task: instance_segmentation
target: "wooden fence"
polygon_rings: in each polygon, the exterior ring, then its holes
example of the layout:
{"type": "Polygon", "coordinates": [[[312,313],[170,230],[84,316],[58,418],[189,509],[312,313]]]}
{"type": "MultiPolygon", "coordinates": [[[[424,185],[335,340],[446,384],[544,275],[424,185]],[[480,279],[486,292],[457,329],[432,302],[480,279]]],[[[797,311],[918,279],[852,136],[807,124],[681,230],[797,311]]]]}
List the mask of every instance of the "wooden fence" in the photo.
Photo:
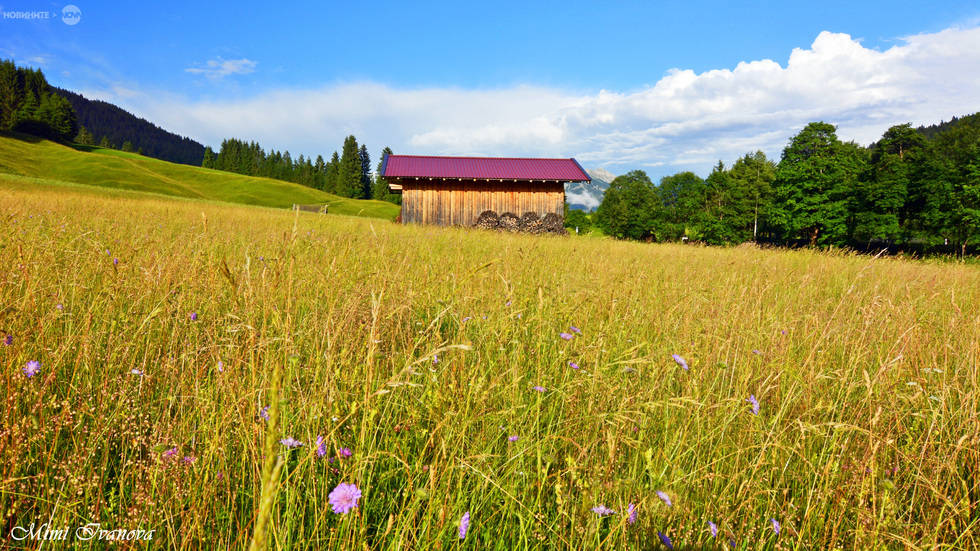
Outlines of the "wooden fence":
{"type": "Polygon", "coordinates": [[[292,209],[304,212],[311,212],[323,214],[327,214],[328,210],[328,205],[304,205],[294,204],[292,209]]]}

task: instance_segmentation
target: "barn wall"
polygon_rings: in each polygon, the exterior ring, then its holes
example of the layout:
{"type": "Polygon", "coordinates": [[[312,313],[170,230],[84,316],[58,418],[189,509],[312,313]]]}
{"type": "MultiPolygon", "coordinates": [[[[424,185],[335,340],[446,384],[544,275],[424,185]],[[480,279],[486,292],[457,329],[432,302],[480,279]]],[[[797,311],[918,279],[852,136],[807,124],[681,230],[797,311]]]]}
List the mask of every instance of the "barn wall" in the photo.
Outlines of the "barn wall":
{"type": "Polygon", "coordinates": [[[495,182],[446,180],[429,181],[425,180],[403,180],[402,223],[472,226],[483,211],[492,210],[499,214],[510,212],[520,217],[525,213],[534,212],[542,217],[550,213],[563,215],[564,197],[564,185],[560,183],[495,182]]]}

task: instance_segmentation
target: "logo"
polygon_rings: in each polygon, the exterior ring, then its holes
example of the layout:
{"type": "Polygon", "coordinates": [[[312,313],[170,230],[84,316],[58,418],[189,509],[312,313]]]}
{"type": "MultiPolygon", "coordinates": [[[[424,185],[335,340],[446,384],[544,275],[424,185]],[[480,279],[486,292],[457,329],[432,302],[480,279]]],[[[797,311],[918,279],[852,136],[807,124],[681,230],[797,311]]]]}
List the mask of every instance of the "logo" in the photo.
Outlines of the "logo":
{"type": "Polygon", "coordinates": [[[74,25],[80,22],[81,18],[81,13],[78,7],[72,5],[68,5],[63,8],[62,13],[62,20],[65,24],[70,25],[74,25]]]}

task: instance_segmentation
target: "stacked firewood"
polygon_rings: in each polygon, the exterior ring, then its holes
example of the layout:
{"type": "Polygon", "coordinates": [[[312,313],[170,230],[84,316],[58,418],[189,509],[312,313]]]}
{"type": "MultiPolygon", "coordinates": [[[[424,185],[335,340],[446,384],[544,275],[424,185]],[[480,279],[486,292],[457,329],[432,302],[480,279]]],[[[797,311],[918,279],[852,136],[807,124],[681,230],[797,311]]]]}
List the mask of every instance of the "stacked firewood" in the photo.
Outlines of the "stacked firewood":
{"type": "Polygon", "coordinates": [[[481,229],[494,230],[500,228],[499,217],[493,210],[486,210],[481,213],[473,227],[481,229]]]}
{"type": "Polygon", "coordinates": [[[515,214],[510,212],[506,212],[500,215],[499,224],[500,229],[511,232],[520,232],[520,218],[515,214]]]}
{"type": "Polygon", "coordinates": [[[520,217],[510,212],[506,212],[498,216],[496,212],[488,210],[481,213],[473,227],[481,229],[499,230],[535,234],[555,234],[566,235],[563,218],[559,215],[550,212],[543,219],[533,212],[529,212],[520,217]]]}
{"type": "Polygon", "coordinates": [[[548,213],[542,220],[543,232],[561,235],[567,235],[567,231],[564,226],[564,221],[563,217],[554,213],[548,213]]]}

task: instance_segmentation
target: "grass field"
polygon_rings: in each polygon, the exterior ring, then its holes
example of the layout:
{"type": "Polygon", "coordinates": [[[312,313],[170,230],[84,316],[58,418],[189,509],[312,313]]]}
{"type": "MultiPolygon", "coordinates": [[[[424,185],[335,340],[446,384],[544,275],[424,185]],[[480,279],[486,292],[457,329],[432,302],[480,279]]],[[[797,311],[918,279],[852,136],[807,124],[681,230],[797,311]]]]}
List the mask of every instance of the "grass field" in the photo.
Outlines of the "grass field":
{"type": "Polygon", "coordinates": [[[36,138],[32,136],[0,131],[0,175],[16,175],[59,183],[70,183],[196,199],[280,208],[291,208],[295,204],[329,205],[330,213],[362,216],[391,220],[399,214],[399,207],[383,201],[361,201],[342,198],[296,184],[171,163],[130,153],[90,146],[76,146],[77,149],[36,138]]]}
{"type": "Polygon", "coordinates": [[[5,393],[0,438],[2,541],[10,548],[42,546],[36,539],[14,539],[32,524],[72,529],[65,547],[100,550],[106,543],[76,538],[76,527],[98,522],[103,530],[154,532],[128,548],[241,549],[259,532],[271,549],[667,549],[770,549],[977,549],[980,545],[980,434],[977,369],[980,358],[980,271],[975,267],[810,251],[705,248],[403,226],[384,221],[179,200],[68,186],[35,186],[23,179],[0,189],[0,356],[5,393]],[[341,483],[356,485],[362,495],[349,513],[330,495],[341,483]],[[461,540],[459,523],[467,513],[468,529],[461,540]]]}

